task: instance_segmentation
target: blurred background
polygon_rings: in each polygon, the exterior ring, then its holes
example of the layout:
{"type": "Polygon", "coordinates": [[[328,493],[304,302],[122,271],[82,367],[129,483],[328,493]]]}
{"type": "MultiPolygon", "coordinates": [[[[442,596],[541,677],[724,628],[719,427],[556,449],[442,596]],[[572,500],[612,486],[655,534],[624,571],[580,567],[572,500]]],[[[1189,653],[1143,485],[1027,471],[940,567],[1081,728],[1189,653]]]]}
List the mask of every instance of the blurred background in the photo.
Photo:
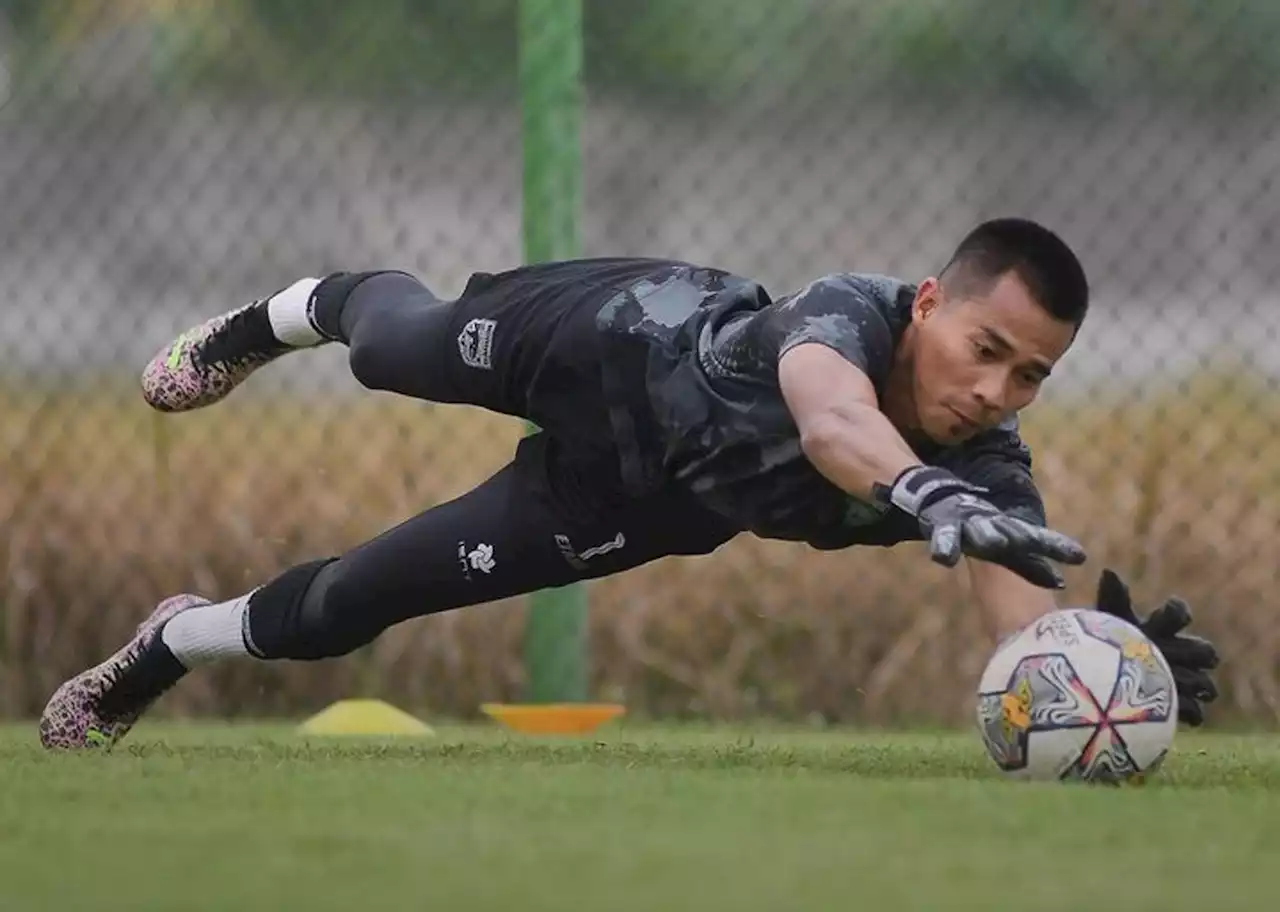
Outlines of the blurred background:
{"type": "MultiPolygon", "coordinates": [[[[523,428],[507,419],[363,391],[336,346],[276,364],[216,410],[162,418],[144,408],[134,379],[147,359],[187,325],[312,274],[378,268],[411,270],[444,297],[457,294],[471,271],[508,269],[525,258],[521,101],[528,89],[518,0],[0,0],[0,714],[32,716],[62,679],[113,650],[161,596],[185,589],[230,598],[300,560],[338,552],[423,509],[463,492],[505,462],[523,428]]],[[[1086,542],[1091,563],[1072,572],[1064,604],[1087,604],[1103,565],[1124,573],[1144,610],[1178,592],[1226,654],[1217,724],[1273,725],[1280,716],[1280,608],[1274,599],[1280,526],[1280,306],[1275,232],[1280,223],[1280,6],[1270,0],[632,0],[582,0],[580,130],[576,248],[581,254],[678,256],[751,276],[779,295],[827,271],[877,271],[916,280],[938,270],[966,229],[991,215],[1028,215],[1057,229],[1079,251],[1094,284],[1094,312],[1025,424],[1053,524],[1086,542]]],[[[539,647],[540,660],[580,668],[582,696],[622,702],[641,717],[779,718],[811,724],[968,724],[975,680],[991,649],[968,601],[966,576],[931,566],[917,547],[829,554],[743,539],[702,560],[669,560],[590,586],[586,637],[539,647]]],[[[375,696],[430,713],[472,716],[482,700],[518,700],[529,691],[526,599],[409,622],[354,656],[320,664],[233,665],[195,674],[164,701],[171,713],[249,717],[310,712],[339,697],[375,696]]]]}

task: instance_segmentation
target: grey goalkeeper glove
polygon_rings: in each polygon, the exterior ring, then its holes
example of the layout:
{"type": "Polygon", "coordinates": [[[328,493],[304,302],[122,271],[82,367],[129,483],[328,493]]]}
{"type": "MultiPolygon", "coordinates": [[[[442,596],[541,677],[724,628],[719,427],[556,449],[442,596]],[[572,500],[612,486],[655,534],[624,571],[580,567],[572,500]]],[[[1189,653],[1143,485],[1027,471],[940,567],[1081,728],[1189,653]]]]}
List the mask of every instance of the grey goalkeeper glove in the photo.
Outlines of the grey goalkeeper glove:
{"type": "Polygon", "coordinates": [[[980,496],[988,490],[971,484],[943,469],[921,465],[904,470],[890,487],[878,486],[875,495],[882,503],[894,506],[916,518],[935,562],[950,567],[956,565],[962,555],[1002,565],[1040,588],[1064,588],[1063,578],[1051,561],[1072,565],[1084,563],[1086,555],[1081,545],[1062,533],[1027,522],[1004,512],[980,496]]]}

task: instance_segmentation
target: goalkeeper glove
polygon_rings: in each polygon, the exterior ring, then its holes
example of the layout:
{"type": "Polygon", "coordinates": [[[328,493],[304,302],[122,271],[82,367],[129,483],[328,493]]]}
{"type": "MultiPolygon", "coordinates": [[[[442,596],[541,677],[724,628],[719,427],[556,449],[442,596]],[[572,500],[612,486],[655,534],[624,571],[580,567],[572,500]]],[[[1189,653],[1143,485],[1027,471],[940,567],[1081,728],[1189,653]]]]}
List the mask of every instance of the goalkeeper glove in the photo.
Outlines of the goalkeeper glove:
{"type": "Polygon", "coordinates": [[[1114,571],[1104,568],[1099,581],[1096,609],[1128,622],[1141,630],[1161,652],[1173,672],[1179,700],[1179,720],[1191,726],[1200,726],[1204,720],[1204,705],[1218,698],[1218,690],[1209,672],[1219,664],[1219,657],[1215,646],[1207,639],[1182,632],[1190,624],[1192,617],[1188,604],[1179,597],[1170,597],[1143,620],[1138,618],[1133,608],[1128,587],[1114,571]]]}
{"type": "Polygon", "coordinates": [[[970,484],[944,469],[922,465],[910,468],[901,473],[891,487],[878,486],[874,494],[883,503],[895,506],[917,519],[934,561],[948,567],[955,566],[962,555],[1002,565],[1038,587],[1061,589],[1064,579],[1050,561],[1072,564],[1084,563],[1085,553],[1080,544],[1064,534],[1025,521],[1004,512],[981,496],[987,489],[970,484]]]}

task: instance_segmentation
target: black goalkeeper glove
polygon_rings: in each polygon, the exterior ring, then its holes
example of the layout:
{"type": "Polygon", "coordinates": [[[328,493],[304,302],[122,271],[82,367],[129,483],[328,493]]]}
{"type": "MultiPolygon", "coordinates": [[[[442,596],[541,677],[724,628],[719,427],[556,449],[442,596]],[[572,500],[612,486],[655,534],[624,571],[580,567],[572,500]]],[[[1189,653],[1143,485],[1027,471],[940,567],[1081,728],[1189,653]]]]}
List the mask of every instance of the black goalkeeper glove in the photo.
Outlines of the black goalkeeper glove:
{"type": "Polygon", "coordinates": [[[1050,561],[1073,564],[1084,563],[1085,553],[1080,544],[1062,533],[1030,523],[1005,513],[980,496],[986,489],[968,483],[944,469],[928,466],[915,466],[901,473],[889,489],[879,485],[875,493],[880,502],[895,506],[916,518],[929,545],[932,560],[945,566],[955,566],[963,555],[1002,565],[1038,587],[1061,589],[1064,579],[1050,561]]]}
{"type": "Polygon", "coordinates": [[[1200,726],[1204,720],[1204,705],[1218,698],[1218,690],[1209,672],[1219,664],[1219,657],[1215,646],[1207,639],[1182,632],[1193,619],[1186,601],[1172,596],[1141,621],[1134,612],[1128,587],[1116,573],[1109,569],[1104,569],[1099,580],[1096,609],[1132,624],[1144,633],[1161,652],[1173,672],[1179,699],[1179,720],[1191,726],[1200,726]]]}

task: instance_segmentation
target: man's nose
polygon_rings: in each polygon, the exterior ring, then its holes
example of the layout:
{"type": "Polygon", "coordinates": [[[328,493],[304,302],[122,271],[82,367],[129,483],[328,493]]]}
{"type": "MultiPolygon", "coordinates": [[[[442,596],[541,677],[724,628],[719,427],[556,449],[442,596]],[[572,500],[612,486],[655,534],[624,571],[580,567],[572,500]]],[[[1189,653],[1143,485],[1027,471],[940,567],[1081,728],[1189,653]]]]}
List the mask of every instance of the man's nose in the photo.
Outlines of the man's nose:
{"type": "Polygon", "coordinates": [[[1001,411],[1004,407],[1008,388],[1007,373],[1002,370],[993,370],[984,373],[973,389],[973,396],[983,409],[991,411],[1001,411]]]}

